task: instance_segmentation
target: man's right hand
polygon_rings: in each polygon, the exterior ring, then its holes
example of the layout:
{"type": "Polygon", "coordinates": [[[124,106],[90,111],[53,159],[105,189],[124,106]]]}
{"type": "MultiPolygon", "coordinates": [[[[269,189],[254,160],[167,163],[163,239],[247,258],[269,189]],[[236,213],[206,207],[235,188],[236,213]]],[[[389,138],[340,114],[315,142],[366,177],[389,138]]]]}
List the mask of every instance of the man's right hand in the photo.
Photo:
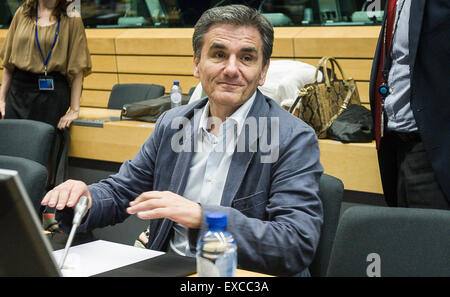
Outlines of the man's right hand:
{"type": "Polygon", "coordinates": [[[84,182],[75,180],[67,180],[67,181],[57,186],[46,194],[41,203],[42,206],[56,207],[57,210],[61,210],[66,207],[73,207],[77,204],[80,197],[83,196],[87,196],[89,201],[88,205],[88,209],[90,209],[92,205],[92,199],[87,187],[87,186],[84,182]]]}

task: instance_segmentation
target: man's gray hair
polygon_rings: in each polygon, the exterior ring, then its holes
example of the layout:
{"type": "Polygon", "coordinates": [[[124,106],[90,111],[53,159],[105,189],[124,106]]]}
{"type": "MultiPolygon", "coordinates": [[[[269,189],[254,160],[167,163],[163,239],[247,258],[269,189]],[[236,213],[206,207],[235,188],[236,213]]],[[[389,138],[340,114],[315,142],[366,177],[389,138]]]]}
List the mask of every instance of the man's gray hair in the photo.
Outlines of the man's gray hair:
{"type": "Polygon", "coordinates": [[[193,40],[192,38],[194,52],[198,58],[200,58],[202,46],[203,46],[204,36],[212,25],[219,24],[228,24],[238,26],[250,26],[256,28],[259,32],[261,36],[263,45],[263,65],[266,65],[272,53],[274,36],[273,27],[271,23],[261,14],[255,9],[242,5],[229,5],[227,6],[222,6],[211,8],[204,12],[194,27],[193,40]]]}

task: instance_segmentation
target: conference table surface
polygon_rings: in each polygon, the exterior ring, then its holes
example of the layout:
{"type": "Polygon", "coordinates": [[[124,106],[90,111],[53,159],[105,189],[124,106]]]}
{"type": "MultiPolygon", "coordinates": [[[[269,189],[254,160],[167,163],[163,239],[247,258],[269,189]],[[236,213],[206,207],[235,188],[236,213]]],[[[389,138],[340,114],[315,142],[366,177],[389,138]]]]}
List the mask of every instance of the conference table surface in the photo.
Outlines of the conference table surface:
{"type": "MultiPolygon", "coordinates": [[[[68,234],[62,233],[57,233],[52,233],[43,229],[43,233],[47,238],[52,247],[53,250],[58,250],[64,248],[67,242],[68,234]]],[[[100,239],[93,236],[90,232],[85,234],[77,234],[74,239],[72,246],[75,246],[81,244],[87,243],[100,239]]],[[[273,275],[265,274],[242,269],[236,269],[235,277],[273,277],[273,275]]],[[[195,273],[190,275],[186,275],[189,277],[198,277],[197,273],[195,273]]]]}

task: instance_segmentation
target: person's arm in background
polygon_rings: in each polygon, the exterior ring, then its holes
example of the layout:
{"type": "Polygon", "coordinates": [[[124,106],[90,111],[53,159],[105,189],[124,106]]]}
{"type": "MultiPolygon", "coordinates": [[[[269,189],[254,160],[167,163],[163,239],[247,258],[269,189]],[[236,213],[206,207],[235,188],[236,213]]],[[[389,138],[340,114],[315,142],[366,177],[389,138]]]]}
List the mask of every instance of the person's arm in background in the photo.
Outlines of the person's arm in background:
{"type": "Polygon", "coordinates": [[[23,6],[20,6],[15,13],[10,25],[8,31],[7,35],[3,43],[3,47],[0,50],[0,57],[2,61],[3,70],[2,83],[0,90],[0,107],[1,119],[4,119],[5,115],[6,98],[11,85],[12,77],[15,68],[14,64],[10,63],[10,58],[14,50],[12,45],[16,30],[18,25],[19,25],[23,10],[23,6]]]}
{"type": "Polygon", "coordinates": [[[92,68],[92,64],[88,47],[85,29],[82,19],[78,11],[74,10],[69,16],[70,28],[70,34],[69,47],[67,55],[67,71],[66,73],[72,82],[71,87],[71,92],[70,109],[60,120],[56,128],[62,129],[69,128],[72,122],[78,118],[79,114],[80,102],[82,90],[83,79],[91,73],[92,68]]]}
{"type": "Polygon", "coordinates": [[[72,122],[77,119],[79,115],[80,103],[81,94],[82,90],[83,76],[83,72],[81,71],[75,75],[73,81],[72,80],[71,93],[70,108],[68,112],[62,117],[58,123],[57,128],[60,129],[69,128],[72,122]]]}
{"type": "Polygon", "coordinates": [[[5,115],[6,97],[10,87],[12,79],[12,75],[13,71],[9,70],[8,68],[4,67],[3,72],[1,89],[0,90],[0,107],[1,119],[4,119],[5,115]]]}

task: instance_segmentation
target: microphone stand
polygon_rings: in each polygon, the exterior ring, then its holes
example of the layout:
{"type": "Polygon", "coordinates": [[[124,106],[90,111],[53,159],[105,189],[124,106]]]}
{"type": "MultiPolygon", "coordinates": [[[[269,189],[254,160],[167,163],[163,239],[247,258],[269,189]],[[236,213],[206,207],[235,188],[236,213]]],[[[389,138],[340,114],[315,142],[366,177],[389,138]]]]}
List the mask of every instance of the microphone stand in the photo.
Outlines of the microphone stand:
{"type": "Polygon", "coordinates": [[[59,268],[62,269],[66,259],[70,247],[71,247],[74,236],[76,232],[76,230],[80,224],[82,219],[85,215],[87,213],[88,207],[88,198],[85,196],[81,196],[77,204],[74,209],[74,213],[73,224],[65,247],[63,256],[59,268]]]}

